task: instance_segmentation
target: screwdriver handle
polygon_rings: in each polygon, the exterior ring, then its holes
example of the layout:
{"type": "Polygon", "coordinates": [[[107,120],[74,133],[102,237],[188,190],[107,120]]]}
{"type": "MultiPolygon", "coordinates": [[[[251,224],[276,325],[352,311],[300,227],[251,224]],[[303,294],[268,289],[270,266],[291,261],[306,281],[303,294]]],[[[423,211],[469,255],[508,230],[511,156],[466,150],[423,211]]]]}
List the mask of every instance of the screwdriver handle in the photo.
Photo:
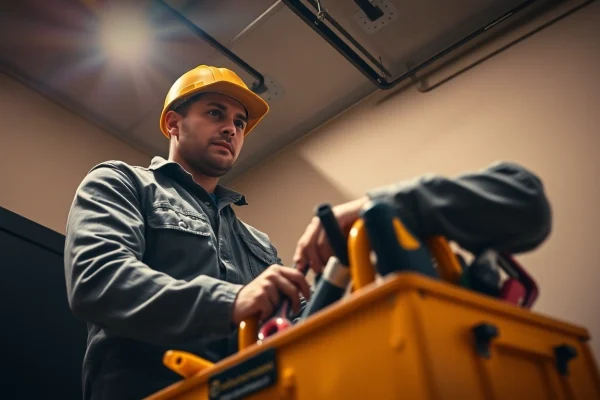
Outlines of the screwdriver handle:
{"type": "Polygon", "coordinates": [[[323,274],[319,278],[315,288],[315,292],[303,312],[301,318],[304,319],[328,306],[342,298],[350,281],[348,268],[349,262],[347,242],[330,205],[325,202],[317,207],[316,211],[316,215],[320,220],[325,232],[328,241],[334,253],[334,257],[331,257],[325,267],[323,274]]]}
{"type": "Polygon", "coordinates": [[[326,235],[334,254],[343,265],[349,266],[347,242],[330,205],[325,203],[318,206],[316,212],[317,217],[319,218],[324,229],[326,235]]]}

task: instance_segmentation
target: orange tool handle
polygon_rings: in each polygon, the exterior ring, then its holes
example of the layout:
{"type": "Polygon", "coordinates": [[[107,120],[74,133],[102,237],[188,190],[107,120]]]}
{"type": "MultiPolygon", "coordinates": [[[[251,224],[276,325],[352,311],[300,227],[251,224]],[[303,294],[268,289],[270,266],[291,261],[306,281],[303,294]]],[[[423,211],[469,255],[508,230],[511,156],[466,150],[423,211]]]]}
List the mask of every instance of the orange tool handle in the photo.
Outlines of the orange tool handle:
{"type": "Polygon", "coordinates": [[[462,266],[457,257],[450,247],[448,242],[444,236],[435,236],[427,239],[427,245],[436,261],[439,273],[442,279],[450,283],[458,285],[460,281],[462,273],[462,266]]]}
{"type": "Polygon", "coordinates": [[[193,354],[184,351],[168,350],[163,357],[163,364],[167,367],[185,378],[190,377],[205,369],[212,367],[214,364],[193,354]]]}
{"type": "Polygon", "coordinates": [[[259,329],[258,322],[258,317],[251,317],[241,322],[239,326],[238,347],[238,351],[241,351],[246,348],[256,343],[258,338],[258,333],[259,329]]]}

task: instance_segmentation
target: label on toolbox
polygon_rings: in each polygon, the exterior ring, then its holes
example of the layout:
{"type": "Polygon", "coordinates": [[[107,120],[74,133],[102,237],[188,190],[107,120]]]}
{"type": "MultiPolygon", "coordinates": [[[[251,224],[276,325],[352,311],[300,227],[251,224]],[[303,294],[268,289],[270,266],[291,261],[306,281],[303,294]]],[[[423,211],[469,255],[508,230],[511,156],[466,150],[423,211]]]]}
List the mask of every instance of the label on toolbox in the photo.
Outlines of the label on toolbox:
{"type": "Polygon", "coordinates": [[[273,385],[277,382],[277,369],[275,349],[267,349],[261,353],[221,372],[212,376],[209,380],[209,396],[210,400],[231,400],[243,398],[251,394],[273,385]]]}

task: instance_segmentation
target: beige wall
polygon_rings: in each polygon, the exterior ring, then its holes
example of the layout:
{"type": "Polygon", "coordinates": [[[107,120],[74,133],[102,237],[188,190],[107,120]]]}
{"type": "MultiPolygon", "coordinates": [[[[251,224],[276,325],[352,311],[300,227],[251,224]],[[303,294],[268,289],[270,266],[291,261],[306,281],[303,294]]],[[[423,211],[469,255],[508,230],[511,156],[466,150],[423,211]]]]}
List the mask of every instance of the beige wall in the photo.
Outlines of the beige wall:
{"type": "Polygon", "coordinates": [[[95,164],[110,159],[118,159],[147,166],[150,160],[149,156],[118,140],[101,129],[7,76],[0,73],[0,114],[2,118],[2,130],[0,134],[0,206],[23,216],[58,232],[64,234],[67,215],[75,191],[82,178],[95,164]]]}
{"type": "MultiPolygon", "coordinates": [[[[412,89],[395,94],[379,92],[232,183],[233,187],[245,193],[251,206],[237,210],[240,217],[269,233],[286,262],[290,262],[296,241],[310,219],[313,207],[324,200],[336,203],[359,196],[372,187],[430,172],[451,175],[467,170],[478,169],[496,160],[507,159],[523,163],[542,177],[554,209],[554,230],[548,241],[536,251],[519,258],[537,279],[542,293],[535,310],[587,326],[596,339],[600,338],[600,326],[598,317],[600,273],[596,252],[600,225],[600,170],[598,161],[600,114],[600,4],[596,3],[531,37],[433,91],[424,94],[412,89]]],[[[593,342],[596,356],[600,361],[600,339],[593,342]]]]}

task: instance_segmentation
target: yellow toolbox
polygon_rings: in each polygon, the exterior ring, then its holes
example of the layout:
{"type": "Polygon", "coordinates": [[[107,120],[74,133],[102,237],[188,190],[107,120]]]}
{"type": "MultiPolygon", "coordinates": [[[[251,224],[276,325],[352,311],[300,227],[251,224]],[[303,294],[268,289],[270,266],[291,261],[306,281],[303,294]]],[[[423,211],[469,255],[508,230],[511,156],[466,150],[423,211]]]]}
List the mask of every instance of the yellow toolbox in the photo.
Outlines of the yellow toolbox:
{"type": "MultiPolygon", "coordinates": [[[[361,265],[369,252],[363,241],[357,242],[363,225],[358,221],[350,239],[354,290],[344,298],[297,324],[261,341],[254,341],[256,326],[241,326],[240,338],[251,332],[250,339],[240,340],[240,352],[213,365],[189,354],[173,351],[165,354],[165,363],[186,378],[148,398],[154,400],[179,399],[290,399],[304,400],[327,399],[467,399],[471,400],[556,399],[600,400],[600,375],[588,342],[590,337],[586,329],[464,288],[449,282],[457,278],[440,280],[415,272],[393,272],[378,280],[361,265]]],[[[407,233],[397,229],[399,237],[407,233]]]]}
{"type": "Polygon", "coordinates": [[[412,273],[398,273],[386,277],[383,281],[365,288],[317,314],[312,318],[294,326],[155,394],[151,399],[221,399],[236,398],[259,399],[485,399],[600,399],[600,377],[588,344],[589,335],[585,329],[531,312],[464,289],[412,273]],[[260,388],[250,396],[242,397],[228,396],[242,393],[245,388],[249,391],[260,388]]]}

